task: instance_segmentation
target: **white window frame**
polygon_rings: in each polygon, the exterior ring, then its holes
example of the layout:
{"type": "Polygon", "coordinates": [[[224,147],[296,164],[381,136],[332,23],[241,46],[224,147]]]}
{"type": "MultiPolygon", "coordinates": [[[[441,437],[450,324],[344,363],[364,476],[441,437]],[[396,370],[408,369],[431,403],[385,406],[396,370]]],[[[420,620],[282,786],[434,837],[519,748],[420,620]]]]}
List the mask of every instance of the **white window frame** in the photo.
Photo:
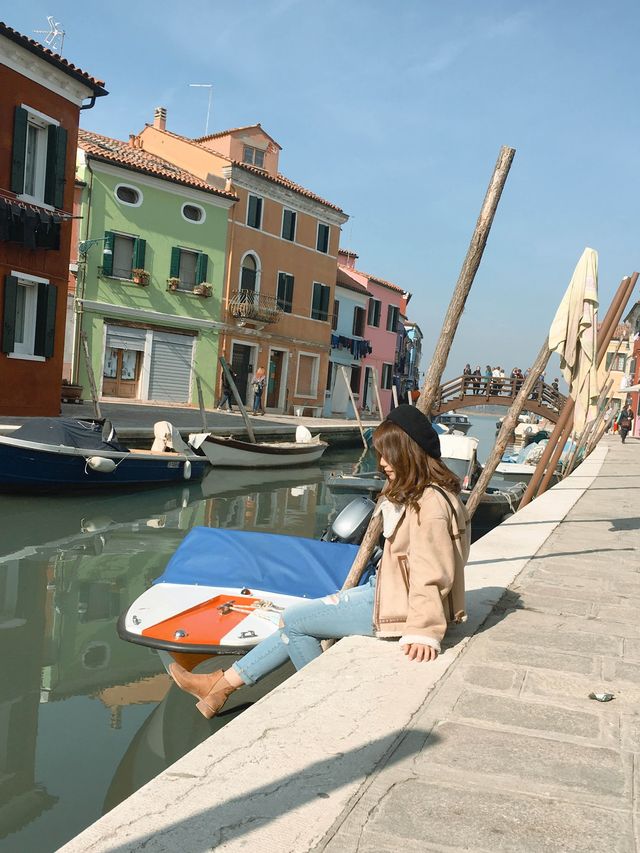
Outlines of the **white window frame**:
{"type": "Polygon", "coordinates": [[[390,333],[394,334],[398,334],[398,328],[400,317],[400,313],[399,306],[393,303],[388,303],[387,308],[387,318],[385,326],[385,330],[390,333]],[[396,323],[395,323],[397,329],[393,330],[388,329],[389,312],[392,308],[395,310],[396,323]]]}
{"type": "Polygon", "coordinates": [[[288,243],[296,243],[297,232],[298,218],[298,212],[292,208],[284,207],[283,205],[282,212],[280,234],[281,239],[288,243]],[[284,230],[284,223],[285,211],[293,214],[294,218],[294,222],[293,237],[290,239],[284,236],[283,232],[284,230]]]}
{"type": "Polygon", "coordinates": [[[243,263],[246,257],[250,255],[252,256],[256,263],[256,281],[255,292],[256,294],[260,292],[261,275],[262,270],[260,257],[256,251],[252,249],[249,249],[243,254],[240,260],[240,264],[238,270],[238,291],[242,290],[242,273],[243,263]]]}
{"type": "Polygon", "coordinates": [[[255,168],[264,169],[264,159],[266,152],[264,149],[244,143],[243,144],[243,163],[254,166],[255,168]],[[262,155],[262,165],[256,164],[255,159],[258,152],[262,155]],[[250,155],[251,159],[247,159],[244,153],[248,151],[252,153],[250,155]]]}
{"type": "MultiPolygon", "coordinates": [[[[41,283],[50,284],[50,281],[47,279],[12,270],[11,275],[18,280],[18,285],[29,288],[30,303],[29,307],[30,333],[29,347],[25,342],[17,345],[20,349],[16,349],[16,345],[14,342],[14,348],[12,352],[8,354],[9,358],[34,361],[45,362],[47,358],[34,354],[35,342],[35,331],[37,312],[37,302],[38,296],[37,289],[37,285],[41,283]]],[[[25,309],[25,330],[27,325],[27,312],[25,309]]]]}
{"type": "MultiPolygon", "coordinates": [[[[37,153],[35,185],[36,189],[34,195],[25,193],[23,183],[23,192],[15,196],[20,200],[34,203],[49,210],[54,210],[53,206],[45,203],[44,198],[46,175],[46,167],[48,140],[48,125],[60,126],[60,122],[54,118],[35,109],[26,104],[20,104],[21,108],[27,111],[28,115],[27,122],[43,130],[44,144],[40,146],[37,153]]],[[[26,178],[26,146],[28,142],[28,134],[25,143],[25,180],[26,178]]]]}
{"type": "Polygon", "coordinates": [[[246,219],[245,223],[247,227],[251,228],[256,231],[262,231],[263,222],[264,218],[265,198],[255,193],[248,193],[247,198],[247,202],[246,219]],[[248,220],[249,219],[250,201],[252,197],[261,200],[260,215],[260,221],[258,226],[251,225],[248,220]]]}
{"type": "Polygon", "coordinates": [[[180,284],[179,289],[181,292],[192,293],[194,288],[197,286],[196,281],[198,269],[198,259],[201,253],[193,248],[179,247],[180,251],[180,257],[179,272],[178,276],[180,280],[180,284]],[[187,254],[195,256],[194,277],[194,281],[193,286],[183,285],[182,278],[180,274],[182,267],[182,262],[183,256],[187,255],[187,254]]]}
{"type": "Polygon", "coordinates": [[[329,256],[331,234],[331,226],[325,222],[317,221],[316,234],[316,244],[315,249],[318,253],[329,256]],[[319,232],[320,226],[326,227],[328,229],[327,240],[327,247],[326,252],[324,252],[318,248],[319,236],[319,232]]]}
{"type": "Polygon", "coordinates": [[[383,362],[381,368],[381,390],[391,390],[393,386],[393,364],[389,363],[383,362]],[[389,374],[390,378],[389,387],[385,387],[384,383],[384,379],[385,367],[389,367],[389,374]]]}
{"type": "Polygon", "coordinates": [[[309,319],[315,322],[331,323],[332,310],[331,299],[331,291],[330,286],[322,282],[317,281],[313,281],[311,291],[311,299],[309,313],[309,319]],[[329,304],[327,310],[327,316],[325,320],[313,317],[313,300],[315,285],[317,284],[329,290],[329,304]]]}
{"type": "MultiPolygon", "coordinates": [[[[115,242],[118,237],[126,238],[134,241],[134,248],[132,256],[132,271],[133,269],[134,258],[135,248],[135,241],[138,237],[136,235],[128,234],[121,232],[112,232],[114,236],[113,254],[113,258],[115,261],[115,242]]],[[[130,275],[128,278],[113,274],[113,267],[112,270],[112,275],[107,277],[110,279],[113,279],[121,281],[131,281],[132,279],[130,275]]]]}
{"type": "MultiPolygon", "coordinates": [[[[380,328],[380,324],[382,313],[382,300],[375,298],[377,297],[370,296],[369,301],[367,305],[367,310],[366,325],[368,325],[372,328],[380,328]],[[378,323],[376,324],[369,322],[369,309],[372,302],[377,303],[378,307],[377,315],[378,323]]],[[[374,310],[374,316],[377,312],[374,310]]]]}
{"type": "Polygon", "coordinates": [[[128,207],[139,208],[143,202],[143,192],[137,186],[130,184],[121,182],[116,185],[114,189],[114,196],[117,203],[128,207]],[[130,189],[138,194],[138,200],[136,203],[128,202],[118,197],[117,193],[120,188],[130,189]]]}
{"type": "Polygon", "coordinates": [[[193,202],[184,202],[181,207],[181,214],[183,219],[187,222],[192,225],[202,225],[206,220],[206,212],[205,208],[200,205],[193,202]],[[186,206],[192,207],[200,211],[202,215],[201,219],[197,220],[192,220],[185,216],[184,210],[186,206]]]}
{"type": "Polygon", "coordinates": [[[306,399],[313,400],[317,399],[318,393],[318,380],[320,361],[320,356],[315,353],[303,351],[299,351],[297,355],[296,378],[296,384],[295,397],[302,399],[306,399]],[[298,392],[298,388],[300,365],[300,356],[307,356],[314,359],[314,365],[312,369],[312,387],[316,390],[311,394],[303,394],[298,392]]]}

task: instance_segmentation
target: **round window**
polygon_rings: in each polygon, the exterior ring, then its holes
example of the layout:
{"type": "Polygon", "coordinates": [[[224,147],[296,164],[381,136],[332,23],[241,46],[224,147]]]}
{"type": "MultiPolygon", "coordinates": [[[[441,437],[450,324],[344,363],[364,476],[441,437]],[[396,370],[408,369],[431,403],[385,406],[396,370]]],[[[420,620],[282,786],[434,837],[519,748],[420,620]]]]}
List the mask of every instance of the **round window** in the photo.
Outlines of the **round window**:
{"type": "Polygon", "coordinates": [[[184,218],[190,221],[195,222],[201,222],[204,217],[204,212],[202,208],[194,205],[188,204],[184,204],[182,210],[184,218]]]}
{"type": "Polygon", "coordinates": [[[141,203],[141,193],[136,189],[132,187],[123,185],[119,185],[116,189],[116,195],[119,200],[126,204],[137,206],[141,203]]]}

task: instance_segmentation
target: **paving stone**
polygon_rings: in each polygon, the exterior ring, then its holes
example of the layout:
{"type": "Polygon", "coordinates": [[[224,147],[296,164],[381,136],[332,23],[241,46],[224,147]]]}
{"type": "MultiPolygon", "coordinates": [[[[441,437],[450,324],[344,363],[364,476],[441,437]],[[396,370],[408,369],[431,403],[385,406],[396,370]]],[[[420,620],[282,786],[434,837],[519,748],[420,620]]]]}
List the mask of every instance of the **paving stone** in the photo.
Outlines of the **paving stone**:
{"type": "MultiPolygon", "coordinates": [[[[611,692],[612,685],[603,679],[585,676],[530,670],[526,675],[520,696],[530,696],[562,697],[563,702],[571,703],[574,707],[592,705],[594,701],[587,698],[591,692],[611,692]]],[[[636,689],[624,690],[625,697],[631,702],[640,701],[640,684],[636,689]]],[[[594,709],[600,708],[603,712],[605,707],[595,704],[594,709]]],[[[615,696],[620,697],[621,693],[617,688],[615,696]]]]}
{"type": "Polygon", "coordinates": [[[640,640],[632,639],[625,639],[624,644],[623,657],[626,659],[635,660],[640,662],[640,640]]]}
{"type": "Polygon", "coordinates": [[[578,654],[607,654],[616,655],[620,653],[620,644],[617,638],[599,635],[594,635],[586,631],[580,632],[575,632],[559,629],[549,630],[541,629],[534,631],[518,629],[517,623],[513,623],[510,627],[504,626],[496,629],[494,637],[498,639],[520,643],[527,646],[546,648],[555,651],[567,651],[578,654]]]}
{"type": "Polygon", "coordinates": [[[478,790],[470,787],[455,788],[413,780],[408,780],[394,786],[371,813],[362,833],[339,832],[325,849],[329,853],[372,853],[437,850],[503,851],[514,853],[600,853],[604,849],[618,853],[631,853],[634,849],[631,815],[627,812],[606,809],[551,798],[518,795],[505,791],[478,790]]]}
{"type": "Polygon", "coordinates": [[[621,623],[637,624],[639,620],[639,616],[640,612],[638,606],[618,605],[616,606],[604,605],[597,608],[597,618],[608,622],[621,623]]]}
{"type": "Polygon", "coordinates": [[[548,651],[542,648],[520,646],[513,643],[506,643],[493,642],[484,653],[485,662],[502,662],[513,665],[552,670],[589,675],[599,672],[599,666],[594,658],[548,651]]]}
{"type": "Polygon", "coordinates": [[[627,663],[623,661],[613,661],[613,673],[609,678],[609,668],[605,666],[604,673],[605,681],[619,681],[628,682],[635,686],[640,685],[640,665],[631,663],[627,663]]]}
{"type": "Polygon", "coordinates": [[[596,714],[568,709],[540,702],[536,703],[504,696],[495,696],[465,689],[454,707],[454,714],[457,716],[497,723],[501,725],[592,739],[598,739],[600,732],[600,720],[596,714]]]}
{"type": "Polygon", "coordinates": [[[565,742],[559,740],[503,731],[446,721],[435,728],[436,738],[432,746],[415,758],[415,768],[419,774],[433,775],[435,765],[441,765],[461,773],[477,773],[485,777],[517,778],[546,785],[550,784],[590,793],[594,795],[623,796],[624,780],[620,754],[613,749],[565,742]]]}
{"type": "Polygon", "coordinates": [[[506,691],[511,689],[515,681],[517,674],[514,670],[479,665],[467,666],[463,671],[464,680],[474,685],[490,689],[497,690],[506,691]]]}
{"type": "Polygon", "coordinates": [[[537,595],[533,593],[525,592],[519,593],[523,605],[528,608],[533,608],[553,613],[586,616],[589,612],[591,604],[569,599],[565,597],[550,595],[537,595]]]}

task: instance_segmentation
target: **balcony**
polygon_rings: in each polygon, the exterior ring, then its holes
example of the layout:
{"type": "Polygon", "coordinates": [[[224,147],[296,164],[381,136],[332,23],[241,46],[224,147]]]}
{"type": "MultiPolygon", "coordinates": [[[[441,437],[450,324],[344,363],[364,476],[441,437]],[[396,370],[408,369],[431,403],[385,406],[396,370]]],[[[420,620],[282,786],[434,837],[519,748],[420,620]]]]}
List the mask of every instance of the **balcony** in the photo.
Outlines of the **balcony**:
{"type": "Polygon", "coordinates": [[[251,290],[240,290],[232,293],[229,302],[229,313],[242,324],[249,322],[268,324],[276,322],[282,312],[275,297],[267,296],[251,290]]]}

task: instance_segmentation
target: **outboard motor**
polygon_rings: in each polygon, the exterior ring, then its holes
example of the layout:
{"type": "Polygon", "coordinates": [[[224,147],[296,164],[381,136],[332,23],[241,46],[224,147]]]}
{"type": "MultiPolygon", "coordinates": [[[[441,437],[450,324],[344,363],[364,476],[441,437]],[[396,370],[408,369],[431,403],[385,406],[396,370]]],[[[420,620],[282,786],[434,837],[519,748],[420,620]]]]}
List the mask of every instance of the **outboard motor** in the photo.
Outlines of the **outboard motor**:
{"type": "Polygon", "coordinates": [[[376,505],[374,501],[362,496],[354,499],[345,507],[341,511],[320,538],[325,541],[340,542],[351,544],[360,544],[368,525],[376,505]]]}

